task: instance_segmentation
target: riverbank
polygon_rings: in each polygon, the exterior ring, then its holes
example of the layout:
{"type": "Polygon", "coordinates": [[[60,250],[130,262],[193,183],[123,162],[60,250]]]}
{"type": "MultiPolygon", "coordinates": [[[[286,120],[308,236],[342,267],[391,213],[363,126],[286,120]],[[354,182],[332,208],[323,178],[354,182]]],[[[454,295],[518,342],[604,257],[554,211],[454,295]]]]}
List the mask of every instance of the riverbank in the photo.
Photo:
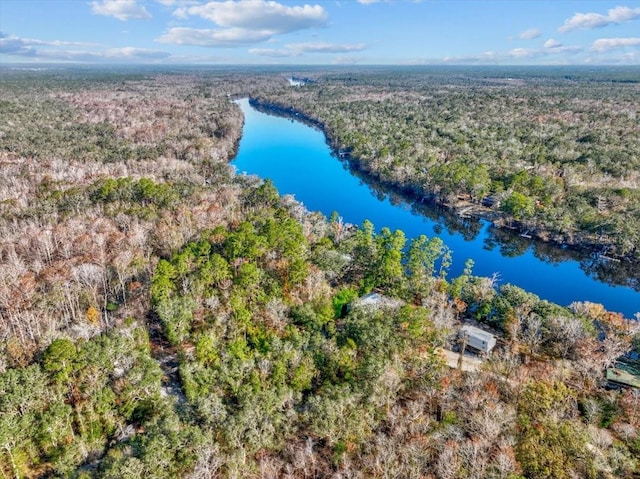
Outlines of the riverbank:
{"type": "Polygon", "coordinates": [[[351,156],[348,145],[342,145],[332,136],[322,121],[292,107],[256,98],[250,98],[249,102],[251,106],[264,113],[279,116],[300,122],[319,130],[325,135],[326,141],[335,156],[347,164],[353,172],[368,182],[374,182],[388,191],[399,195],[408,203],[428,204],[444,209],[462,218],[475,218],[491,222],[495,227],[526,239],[535,240],[554,245],[563,250],[569,249],[590,255],[596,260],[609,263],[617,262],[632,266],[639,266],[640,264],[631,254],[619,255],[612,248],[612,244],[603,242],[601,238],[591,233],[578,231],[569,234],[546,228],[545,225],[517,220],[498,209],[499,201],[493,207],[485,206],[488,197],[473,201],[465,197],[444,198],[434,192],[394,183],[372,172],[359,158],[351,156]]]}
{"type": "Polygon", "coordinates": [[[385,185],[368,176],[359,169],[349,167],[352,160],[336,161],[335,149],[330,148],[324,133],[286,115],[256,110],[246,98],[237,102],[245,115],[245,125],[239,153],[232,163],[238,172],[270,179],[281,194],[290,194],[309,211],[317,211],[328,217],[337,212],[343,224],[362,225],[365,220],[369,221],[379,230],[384,227],[402,231],[408,239],[421,237],[440,238],[451,253],[451,263],[446,273],[449,278],[462,274],[467,259],[474,260],[473,275],[480,277],[498,276],[500,284],[512,284],[549,301],[565,306],[577,301],[588,301],[602,304],[611,311],[619,311],[631,318],[640,308],[638,271],[631,271],[627,262],[616,263],[601,261],[583,252],[524,237],[505,227],[500,229],[492,222],[478,218],[479,210],[460,215],[455,213],[453,206],[439,205],[415,194],[385,185]]]}

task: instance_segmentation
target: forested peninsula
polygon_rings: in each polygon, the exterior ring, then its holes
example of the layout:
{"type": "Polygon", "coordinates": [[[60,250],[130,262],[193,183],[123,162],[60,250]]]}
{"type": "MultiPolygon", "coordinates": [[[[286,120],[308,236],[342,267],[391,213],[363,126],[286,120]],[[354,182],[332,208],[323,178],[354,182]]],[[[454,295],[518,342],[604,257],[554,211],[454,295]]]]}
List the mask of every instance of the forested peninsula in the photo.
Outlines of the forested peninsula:
{"type": "Polygon", "coordinates": [[[277,192],[271,181],[235,173],[230,163],[242,134],[243,115],[232,99],[242,96],[303,114],[323,126],[334,147],[370,174],[401,189],[454,206],[461,201],[494,211],[496,220],[553,241],[586,246],[625,261],[639,261],[640,204],[637,70],[505,70],[320,69],[279,71],[274,68],[178,69],[14,69],[2,66],[0,86],[0,477],[5,478],[496,478],[627,478],[640,476],[640,389],[605,375],[636,372],[640,340],[638,318],[625,318],[592,302],[555,305],[517,287],[473,274],[473,260],[459,277],[450,275],[451,253],[439,237],[410,238],[381,224],[344,225],[338,212],[328,218],[277,192]],[[491,355],[476,354],[477,367],[465,370],[448,359],[460,349],[459,330],[470,323],[499,338],[491,355]],[[289,85],[291,75],[306,79],[299,87],[289,85]]]}

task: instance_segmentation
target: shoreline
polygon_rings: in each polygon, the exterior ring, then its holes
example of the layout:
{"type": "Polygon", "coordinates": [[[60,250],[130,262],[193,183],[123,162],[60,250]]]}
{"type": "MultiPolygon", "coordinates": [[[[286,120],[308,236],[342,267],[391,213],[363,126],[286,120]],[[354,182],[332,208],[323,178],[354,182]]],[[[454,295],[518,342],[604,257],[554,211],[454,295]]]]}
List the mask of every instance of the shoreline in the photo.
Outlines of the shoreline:
{"type": "Polygon", "coordinates": [[[439,200],[436,194],[402,186],[388,181],[361,167],[361,161],[357,158],[351,157],[349,149],[340,147],[328,133],[323,122],[293,108],[247,96],[250,105],[259,111],[297,121],[319,130],[325,135],[326,141],[334,156],[340,161],[346,161],[352,171],[356,172],[366,180],[391,192],[397,194],[410,204],[425,204],[446,210],[449,214],[459,216],[463,218],[473,218],[489,222],[496,228],[532,241],[537,241],[554,246],[559,249],[569,249],[581,253],[586,253],[598,260],[632,265],[636,265],[640,263],[627,256],[616,255],[608,251],[609,245],[603,244],[598,245],[590,241],[580,241],[581,232],[577,232],[574,237],[569,239],[557,232],[520,222],[482,204],[482,200],[478,203],[462,199],[454,202],[439,200]]]}

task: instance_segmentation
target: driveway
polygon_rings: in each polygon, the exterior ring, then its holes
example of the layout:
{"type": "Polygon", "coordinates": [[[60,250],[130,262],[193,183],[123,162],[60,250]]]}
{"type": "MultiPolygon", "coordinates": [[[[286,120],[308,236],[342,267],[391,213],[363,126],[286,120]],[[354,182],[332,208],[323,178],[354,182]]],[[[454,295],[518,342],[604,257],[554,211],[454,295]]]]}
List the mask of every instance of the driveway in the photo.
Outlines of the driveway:
{"type": "MultiPolygon", "coordinates": [[[[462,365],[461,369],[464,371],[476,371],[480,369],[482,362],[479,358],[467,355],[463,355],[462,365]]],[[[458,362],[460,356],[458,352],[451,351],[446,349],[440,348],[439,351],[443,356],[448,366],[452,368],[458,368],[458,362]]]]}

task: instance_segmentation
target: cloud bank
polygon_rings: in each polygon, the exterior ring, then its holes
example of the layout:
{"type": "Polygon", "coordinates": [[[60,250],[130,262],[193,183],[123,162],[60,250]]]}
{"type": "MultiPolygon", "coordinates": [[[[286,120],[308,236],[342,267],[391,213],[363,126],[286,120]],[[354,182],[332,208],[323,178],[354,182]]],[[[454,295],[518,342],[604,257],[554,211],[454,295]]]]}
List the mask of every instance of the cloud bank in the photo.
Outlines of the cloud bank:
{"type": "Polygon", "coordinates": [[[609,10],[606,15],[595,13],[577,13],[572,17],[566,20],[562,26],[557,30],[561,33],[565,33],[573,30],[582,29],[586,29],[601,28],[613,24],[620,24],[634,19],[640,16],[640,8],[631,8],[623,6],[619,6],[609,10]]]}
{"type": "Polygon", "coordinates": [[[254,0],[246,0],[237,2],[232,1],[218,2],[212,2],[202,5],[187,7],[180,9],[181,13],[193,16],[199,16],[223,27],[230,27],[257,30],[268,30],[278,33],[286,33],[308,28],[324,25],[328,19],[328,15],[321,5],[287,6],[274,1],[254,0]]]}
{"type": "Polygon", "coordinates": [[[547,59],[552,62],[559,62],[564,63],[565,58],[562,56],[568,56],[575,55],[583,51],[582,47],[565,45],[553,39],[548,39],[544,44],[542,48],[516,48],[506,51],[489,51],[474,55],[446,57],[440,61],[432,61],[428,63],[461,64],[477,64],[481,65],[510,64],[527,64],[536,59],[547,59]]]}
{"type": "Polygon", "coordinates": [[[321,5],[288,6],[274,1],[256,0],[243,0],[241,1],[215,1],[200,5],[186,6],[176,9],[172,15],[182,19],[196,16],[214,23],[219,29],[198,29],[174,26],[156,40],[163,43],[219,47],[231,47],[266,41],[277,35],[290,33],[311,28],[316,28],[326,26],[329,16],[321,5]]]}
{"type": "Polygon", "coordinates": [[[249,52],[255,55],[270,57],[274,58],[295,57],[300,56],[306,53],[346,53],[365,50],[366,44],[333,44],[322,42],[309,42],[307,43],[288,44],[284,48],[280,49],[258,48],[250,49],[249,52]]]}
{"type": "Polygon", "coordinates": [[[59,41],[45,41],[37,39],[22,38],[0,33],[0,53],[15,56],[30,58],[34,60],[82,62],[147,62],[167,59],[172,55],[163,51],[142,48],[130,47],[114,48],[94,51],[65,48],[69,47],[95,47],[95,44],[59,41]]]}
{"type": "Polygon", "coordinates": [[[261,42],[269,39],[274,35],[269,31],[253,31],[235,28],[222,30],[206,29],[199,29],[183,27],[176,27],[171,29],[155,40],[161,43],[210,47],[238,47],[261,42]]]}
{"type": "Polygon", "coordinates": [[[635,47],[640,46],[640,37],[633,37],[629,38],[604,38],[595,40],[592,44],[591,50],[599,53],[610,51],[610,50],[628,47],[635,47]]]}

